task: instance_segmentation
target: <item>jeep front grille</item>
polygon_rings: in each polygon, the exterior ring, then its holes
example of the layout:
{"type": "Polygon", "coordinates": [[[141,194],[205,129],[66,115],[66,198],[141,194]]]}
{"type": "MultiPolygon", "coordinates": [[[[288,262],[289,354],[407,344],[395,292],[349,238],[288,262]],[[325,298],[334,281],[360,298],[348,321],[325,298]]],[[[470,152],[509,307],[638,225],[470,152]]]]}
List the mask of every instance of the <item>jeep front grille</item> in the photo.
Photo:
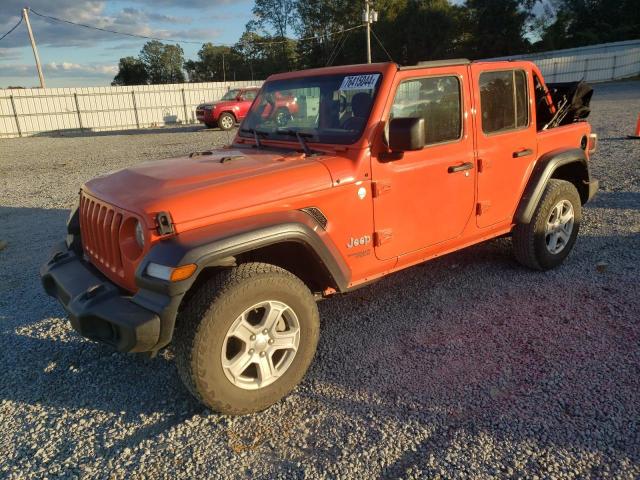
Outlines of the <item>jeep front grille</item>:
{"type": "Polygon", "coordinates": [[[80,199],[79,213],[82,242],[85,254],[89,257],[96,266],[101,266],[120,276],[124,276],[119,239],[119,232],[123,219],[123,215],[111,206],[90,197],[82,193],[80,199]]]}

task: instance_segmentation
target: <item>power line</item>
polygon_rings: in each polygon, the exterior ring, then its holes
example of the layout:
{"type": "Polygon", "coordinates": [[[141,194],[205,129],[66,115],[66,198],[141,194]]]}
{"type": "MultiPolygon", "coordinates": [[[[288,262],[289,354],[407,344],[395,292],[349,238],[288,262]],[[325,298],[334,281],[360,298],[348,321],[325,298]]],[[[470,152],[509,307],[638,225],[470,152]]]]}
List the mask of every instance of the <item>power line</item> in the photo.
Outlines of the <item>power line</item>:
{"type": "MultiPolygon", "coordinates": [[[[184,40],[156,37],[124,32],[93,26],[40,13],[30,8],[30,12],[43,18],[58,22],[100,31],[108,33],[156,41],[189,44],[194,44],[203,45],[201,41],[184,40]]],[[[272,41],[250,42],[255,45],[271,45],[287,43],[292,40],[284,39],[286,40],[272,41]]],[[[323,35],[323,37],[328,37],[344,33],[358,28],[362,28],[365,25],[357,25],[357,26],[323,35]]],[[[308,37],[293,40],[299,42],[319,38],[318,36],[310,36],[308,37]]],[[[231,44],[217,44],[217,46],[224,46],[231,47],[235,45],[231,44]]]]}
{"type": "MultiPolygon", "coordinates": [[[[318,36],[318,35],[311,36],[298,39],[292,39],[297,42],[323,38],[330,37],[348,32],[356,29],[363,28],[365,25],[356,25],[356,26],[334,32],[330,32],[326,34],[318,36]]],[[[290,40],[281,40],[283,41],[263,42],[253,42],[258,45],[262,44],[266,45],[273,44],[286,43],[290,40]]]]}
{"type": "Polygon", "coordinates": [[[347,32],[347,35],[342,36],[338,41],[334,47],[328,60],[326,66],[332,65],[335,60],[340,52],[342,50],[351,34],[351,32],[347,32]]]}
{"type": "Polygon", "coordinates": [[[165,39],[149,36],[118,31],[99,27],[71,21],[40,13],[30,8],[30,12],[40,17],[58,22],[100,31],[115,34],[144,39],[168,42],[196,44],[201,44],[202,42],[183,40],[178,40],[166,38],[165,39]]]}
{"type": "Polygon", "coordinates": [[[384,46],[382,42],[377,35],[373,29],[371,29],[371,32],[376,40],[387,56],[390,61],[393,62],[393,60],[391,56],[384,46]]]}
{"type": "Polygon", "coordinates": [[[19,21],[8,31],[0,37],[0,41],[10,34],[11,33],[22,23],[23,19],[24,18],[20,17],[19,21]]]}

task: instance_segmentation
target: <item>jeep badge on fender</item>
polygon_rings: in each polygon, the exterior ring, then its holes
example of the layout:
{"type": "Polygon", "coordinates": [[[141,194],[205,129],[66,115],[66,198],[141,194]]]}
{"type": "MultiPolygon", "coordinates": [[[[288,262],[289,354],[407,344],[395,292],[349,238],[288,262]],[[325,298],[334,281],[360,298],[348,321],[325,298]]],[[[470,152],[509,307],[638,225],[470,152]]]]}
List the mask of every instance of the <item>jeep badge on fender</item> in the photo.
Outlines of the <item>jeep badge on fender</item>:
{"type": "Polygon", "coordinates": [[[221,102],[198,106],[198,120],[227,129],[242,121],[231,147],[140,164],[89,181],[81,187],[78,206],[68,219],[66,239],[55,246],[40,272],[45,291],[64,305],[73,328],[88,339],[110,345],[121,352],[144,352],[151,355],[173,343],[178,371],[188,390],[206,406],[226,414],[242,414],[263,410],[289,393],[302,379],[313,359],[321,328],[316,300],[350,291],[376,279],[440,255],[496,237],[511,235],[516,258],[527,267],[541,271],[559,266],[574,247],[580,226],[582,207],[597,192],[598,182],[591,178],[589,158],[595,145],[587,118],[592,90],[584,83],[547,85],[535,64],[524,61],[470,62],[466,60],[449,60],[404,67],[391,63],[333,67],[272,75],[261,88],[230,92],[221,102]]]}
{"type": "Polygon", "coordinates": [[[365,235],[358,238],[353,238],[352,236],[347,244],[347,248],[349,249],[363,245],[369,244],[371,240],[371,238],[369,235],[365,235]]]}

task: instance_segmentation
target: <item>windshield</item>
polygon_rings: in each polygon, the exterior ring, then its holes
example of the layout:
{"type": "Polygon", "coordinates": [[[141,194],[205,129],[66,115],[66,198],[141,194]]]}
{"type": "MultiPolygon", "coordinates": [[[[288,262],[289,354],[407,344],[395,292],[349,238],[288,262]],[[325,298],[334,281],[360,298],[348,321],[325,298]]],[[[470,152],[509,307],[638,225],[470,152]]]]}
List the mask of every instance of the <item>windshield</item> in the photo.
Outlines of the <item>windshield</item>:
{"type": "Polygon", "coordinates": [[[220,99],[224,101],[229,100],[235,100],[241,91],[238,89],[231,89],[220,99]]]}
{"type": "Polygon", "coordinates": [[[313,142],[340,144],[352,144],[360,137],[368,120],[382,76],[379,72],[378,73],[352,74],[329,75],[272,81],[265,84],[243,123],[240,134],[244,137],[252,137],[257,131],[263,138],[285,140],[291,140],[292,135],[298,133],[313,142]]]}

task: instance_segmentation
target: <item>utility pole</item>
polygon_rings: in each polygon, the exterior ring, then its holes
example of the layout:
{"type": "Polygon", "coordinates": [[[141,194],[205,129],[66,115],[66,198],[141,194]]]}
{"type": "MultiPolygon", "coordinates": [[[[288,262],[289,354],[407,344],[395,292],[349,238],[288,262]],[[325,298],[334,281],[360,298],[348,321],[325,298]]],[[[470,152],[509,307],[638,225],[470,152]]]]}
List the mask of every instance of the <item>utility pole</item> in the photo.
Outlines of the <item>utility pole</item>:
{"type": "Polygon", "coordinates": [[[223,78],[223,82],[226,82],[225,62],[224,57],[225,59],[225,54],[223,51],[222,56],[222,60],[223,78]]]}
{"type": "Polygon", "coordinates": [[[367,63],[371,64],[371,44],[370,40],[371,32],[371,24],[377,21],[378,17],[378,12],[370,8],[371,4],[371,0],[365,0],[365,7],[362,18],[364,23],[366,24],[366,43],[367,63]]]}
{"type": "Polygon", "coordinates": [[[371,62],[371,44],[370,39],[371,29],[370,24],[371,26],[370,17],[370,4],[369,0],[365,0],[365,11],[366,33],[366,41],[367,63],[370,64],[371,62]]]}
{"type": "Polygon", "coordinates": [[[22,9],[23,18],[26,24],[30,40],[34,55],[39,78],[40,82],[40,87],[45,89],[45,82],[43,74],[39,56],[36,44],[30,23],[28,14],[29,9],[28,7],[22,9]]]}

